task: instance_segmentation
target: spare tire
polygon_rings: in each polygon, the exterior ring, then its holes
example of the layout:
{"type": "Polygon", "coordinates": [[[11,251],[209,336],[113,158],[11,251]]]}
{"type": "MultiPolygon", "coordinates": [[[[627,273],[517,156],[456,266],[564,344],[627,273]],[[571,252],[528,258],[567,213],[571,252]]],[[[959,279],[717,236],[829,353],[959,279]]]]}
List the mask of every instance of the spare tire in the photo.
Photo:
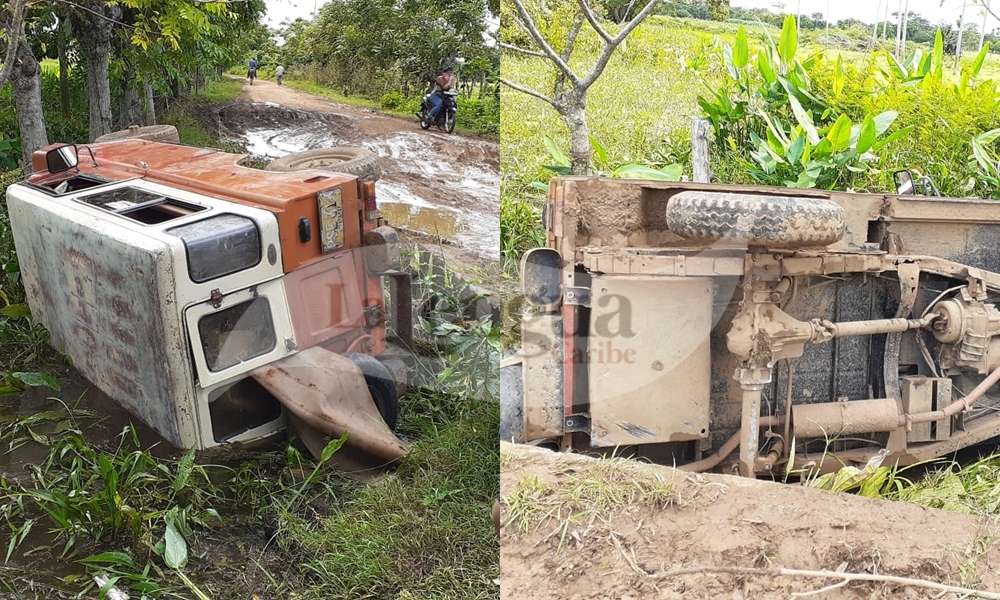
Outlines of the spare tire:
{"type": "Polygon", "coordinates": [[[846,230],[844,208],[831,200],[820,198],[773,196],[769,195],[698,191],[684,191],[670,198],[666,211],[666,221],[670,231],[684,238],[699,241],[711,241],[722,240],[744,242],[748,245],[781,248],[826,246],[840,240],[846,230]]]}
{"type": "Polygon", "coordinates": [[[379,179],[380,173],[377,154],[364,148],[349,146],[339,146],[330,148],[310,150],[281,157],[274,160],[267,166],[267,170],[284,172],[311,169],[324,169],[356,176],[360,179],[374,181],[379,179]]]}
{"type": "Polygon", "coordinates": [[[95,139],[95,143],[115,141],[127,139],[142,139],[151,141],[176,144],[180,142],[178,131],[173,125],[165,125],[139,126],[133,125],[127,129],[117,131],[103,135],[95,139]]]}

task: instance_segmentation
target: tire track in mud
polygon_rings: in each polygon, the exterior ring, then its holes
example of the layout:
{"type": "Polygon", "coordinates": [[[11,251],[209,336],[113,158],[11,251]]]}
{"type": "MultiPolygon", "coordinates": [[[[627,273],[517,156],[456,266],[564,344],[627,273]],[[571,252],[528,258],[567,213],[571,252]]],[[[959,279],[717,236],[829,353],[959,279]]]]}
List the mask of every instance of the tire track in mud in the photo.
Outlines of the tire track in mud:
{"type": "Polygon", "coordinates": [[[470,262],[499,261],[499,152],[497,143],[484,139],[420,130],[416,122],[389,116],[363,108],[332,103],[313,95],[258,79],[254,86],[245,85],[240,99],[218,109],[217,119],[223,138],[245,145],[247,153],[262,159],[272,159],[305,150],[343,145],[361,145],[379,154],[382,177],[376,185],[380,208],[391,225],[455,245],[470,262]]]}

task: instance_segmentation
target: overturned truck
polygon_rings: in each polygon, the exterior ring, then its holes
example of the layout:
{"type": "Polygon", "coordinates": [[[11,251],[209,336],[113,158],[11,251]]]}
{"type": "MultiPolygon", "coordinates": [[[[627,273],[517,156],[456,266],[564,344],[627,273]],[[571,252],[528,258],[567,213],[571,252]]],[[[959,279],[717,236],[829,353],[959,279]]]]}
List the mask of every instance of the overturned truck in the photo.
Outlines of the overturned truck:
{"type": "Polygon", "coordinates": [[[348,434],[350,443],[372,456],[393,460],[406,450],[392,432],[398,413],[397,383],[405,371],[399,361],[386,360],[387,323],[406,341],[410,331],[409,278],[399,271],[395,232],[383,223],[376,204],[374,178],[321,169],[269,172],[241,166],[242,155],[139,139],[126,139],[82,146],[54,145],[34,153],[32,177],[7,189],[7,204],[27,296],[33,317],[48,328],[52,345],[69,357],[76,369],[178,448],[206,449],[226,444],[258,442],[294,426],[312,452],[321,453],[327,437],[348,434]],[[386,281],[397,296],[390,310],[382,288],[386,281]]]}
{"type": "Polygon", "coordinates": [[[995,201],[894,194],[864,194],[778,188],[560,177],[552,182],[544,216],[549,246],[526,253],[522,263],[524,310],[521,351],[502,365],[502,438],[570,450],[627,452],[695,471],[722,468],[750,476],[808,468],[833,469],[845,464],[863,465],[875,457],[902,465],[944,455],[1000,435],[1000,323],[1000,207],[995,201]]]}

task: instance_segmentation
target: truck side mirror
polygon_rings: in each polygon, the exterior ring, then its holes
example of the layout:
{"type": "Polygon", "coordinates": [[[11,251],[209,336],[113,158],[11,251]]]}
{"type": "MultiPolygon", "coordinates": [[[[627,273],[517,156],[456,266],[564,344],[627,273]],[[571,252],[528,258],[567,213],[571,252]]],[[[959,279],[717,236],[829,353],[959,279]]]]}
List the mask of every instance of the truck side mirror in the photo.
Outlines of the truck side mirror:
{"type": "Polygon", "coordinates": [[[897,195],[913,195],[915,191],[914,183],[912,173],[908,170],[895,171],[894,176],[896,187],[896,191],[897,195]]]}
{"type": "Polygon", "coordinates": [[[47,170],[51,173],[57,173],[69,170],[78,165],[78,151],[76,146],[72,144],[66,144],[49,150],[46,154],[46,162],[47,170]]]}

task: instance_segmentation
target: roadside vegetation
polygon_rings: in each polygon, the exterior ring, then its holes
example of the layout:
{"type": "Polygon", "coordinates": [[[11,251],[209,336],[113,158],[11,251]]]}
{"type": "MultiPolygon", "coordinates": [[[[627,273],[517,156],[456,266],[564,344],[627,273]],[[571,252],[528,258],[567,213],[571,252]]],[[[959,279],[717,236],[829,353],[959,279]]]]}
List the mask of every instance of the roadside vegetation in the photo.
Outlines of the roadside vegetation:
{"type": "MultiPolygon", "coordinates": [[[[391,471],[367,481],[352,480],[329,463],[340,447],[335,439],[325,460],[315,461],[290,438],[262,449],[227,455],[179,452],[150,440],[139,424],[113,430],[90,396],[75,391],[81,383],[61,356],[49,348],[46,330],[32,321],[22,284],[5,203],[0,205],[0,595],[45,598],[103,597],[112,587],[138,597],[221,598],[240,597],[325,599],[386,598],[488,599],[498,597],[497,541],[488,514],[498,490],[496,436],[499,418],[493,367],[498,353],[498,329],[489,319],[471,320],[447,309],[427,315],[419,324],[430,357],[418,370],[423,384],[402,399],[399,434],[412,444],[412,452],[391,471]]],[[[209,69],[195,79],[181,81],[176,95],[168,78],[156,90],[157,122],[177,126],[182,143],[223,148],[207,108],[233,100],[243,84],[209,69]]],[[[46,123],[51,141],[86,142],[90,138],[85,77],[76,65],[67,70],[69,112],[63,113],[58,64],[51,59],[42,63],[40,78],[46,123]]],[[[8,185],[23,178],[18,127],[9,86],[0,90],[0,196],[8,185]]],[[[452,289],[424,283],[438,295],[441,308],[460,304],[452,289]]]]}
{"type": "MultiPolygon", "coordinates": [[[[262,450],[235,456],[199,456],[149,444],[132,425],[102,435],[103,415],[88,408],[86,398],[66,397],[54,373],[66,372],[61,358],[48,348],[45,330],[32,323],[20,281],[6,209],[0,211],[0,344],[4,349],[0,380],[0,592],[33,589],[39,598],[95,597],[113,586],[149,597],[224,598],[239,596],[321,598],[400,598],[485,599],[498,597],[498,545],[488,515],[498,484],[496,375],[492,368],[499,356],[499,329],[488,317],[471,321],[454,308],[463,302],[441,281],[453,278],[449,271],[435,279],[420,275],[421,287],[435,294],[442,309],[420,320],[420,334],[441,349],[416,371],[421,384],[403,398],[399,434],[414,444],[411,452],[393,471],[370,481],[351,480],[329,464],[343,440],[331,441],[325,460],[312,461],[292,439],[262,450]],[[34,388],[36,401],[51,395],[37,410],[19,410],[24,392],[34,388]]],[[[0,193],[21,175],[16,171],[6,174],[0,193]]]]}
{"type": "Polygon", "coordinates": [[[419,0],[401,4],[385,0],[340,0],[324,4],[312,20],[299,19],[284,25],[278,33],[285,43],[279,47],[274,41],[266,41],[256,49],[262,76],[270,78],[278,63],[286,67],[286,78],[292,86],[347,103],[371,103],[394,114],[411,118],[419,109],[422,98],[436,75],[447,66],[453,66],[458,77],[460,94],[457,126],[465,131],[495,137],[499,129],[498,51],[490,42],[489,17],[497,11],[494,3],[481,0],[461,0],[444,4],[435,1],[419,0]]]}
{"type": "MultiPolygon", "coordinates": [[[[1000,125],[999,60],[994,53],[967,51],[958,70],[949,56],[947,31],[925,43],[909,42],[907,56],[896,62],[887,46],[871,43],[871,28],[832,28],[829,37],[822,30],[800,31],[786,19],[781,25],[709,21],[655,15],[647,18],[612,57],[602,77],[590,88],[588,119],[595,168],[611,175],[621,165],[639,164],[666,173],[690,177],[690,125],[693,118],[709,118],[714,126],[711,167],[716,180],[878,191],[893,189],[891,172],[905,167],[932,178],[944,195],[996,195],[997,132],[1000,125]],[[862,128],[875,133],[869,146],[868,133],[857,143],[862,128]]],[[[501,222],[503,256],[511,267],[524,250],[537,242],[543,184],[558,172],[570,138],[559,116],[544,102],[504,87],[501,138],[502,149],[501,222]]],[[[534,57],[511,52],[503,54],[502,71],[535,90],[551,89],[554,76],[534,57]]],[[[583,27],[569,66],[592,64],[600,47],[596,33],[583,27]]],[[[560,40],[573,16],[569,13],[545,21],[545,34],[560,40]]],[[[512,23],[501,39],[520,40],[525,35],[512,23]]],[[[617,25],[609,21],[605,27],[614,35],[617,25]]]]}

